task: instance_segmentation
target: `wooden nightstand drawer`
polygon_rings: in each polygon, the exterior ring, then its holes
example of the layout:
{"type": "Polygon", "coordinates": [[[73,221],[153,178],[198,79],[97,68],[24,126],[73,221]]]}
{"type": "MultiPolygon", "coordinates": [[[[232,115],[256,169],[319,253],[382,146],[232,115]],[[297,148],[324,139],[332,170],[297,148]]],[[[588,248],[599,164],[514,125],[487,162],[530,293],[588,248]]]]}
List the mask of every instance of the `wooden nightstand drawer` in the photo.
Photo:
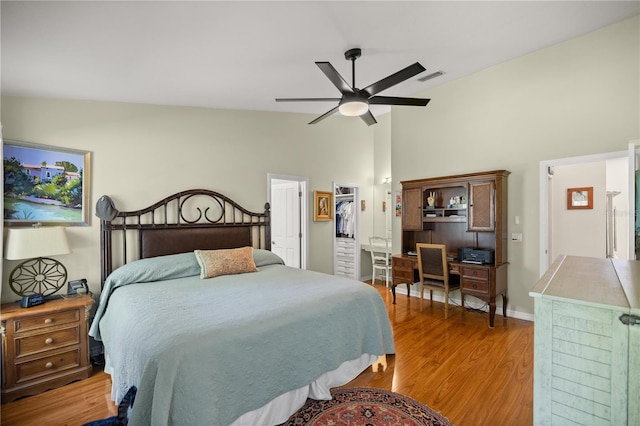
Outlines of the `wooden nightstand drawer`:
{"type": "Polygon", "coordinates": [[[489,289],[489,282],[484,280],[479,280],[467,279],[463,278],[461,281],[461,286],[463,290],[468,291],[479,292],[484,293],[488,293],[489,289]]]}
{"type": "Polygon", "coordinates": [[[78,344],[80,340],[79,326],[77,325],[72,327],[56,330],[50,332],[17,339],[15,341],[15,354],[16,358],[58,348],[72,344],[78,344]]]}
{"type": "Polygon", "coordinates": [[[66,311],[52,313],[44,315],[39,315],[16,319],[14,322],[14,327],[15,333],[21,333],[46,327],[48,327],[70,323],[78,322],[80,318],[79,310],[75,309],[66,311]]]}
{"type": "Polygon", "coordinates": [[[88,329],[87,320],[93,300],[90,295],[81,295],[76,297],[48,300],[44,304],[29,308],[23,308],[15,304],[3,304],[0,313],[0,319],[4,328],[2,332],[2,404],[24,396],[31,395],[62,386],[73,381],[84,379],[90,376],[92,368],[89,358],[88,329]]]}
{"type": "Polygon", "coordinates": [[[70,350],[30,361],[16,364],[16,383],[18,383],[53,373],[62,370],[80,366],[80,348],[75,348],[70,350]]]}

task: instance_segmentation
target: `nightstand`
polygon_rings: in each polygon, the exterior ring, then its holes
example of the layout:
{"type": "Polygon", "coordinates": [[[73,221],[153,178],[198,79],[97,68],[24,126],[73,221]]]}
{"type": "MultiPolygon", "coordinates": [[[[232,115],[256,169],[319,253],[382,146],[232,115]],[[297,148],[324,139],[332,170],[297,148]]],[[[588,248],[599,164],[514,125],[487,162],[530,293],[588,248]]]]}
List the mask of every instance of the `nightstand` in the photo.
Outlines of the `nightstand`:
{"type": "Polygon", "coordinates": [[[88,333],[88,319],[93,300],[88,294],[52,300],[31,308],[22,308],[17,304],[1,304],[0,318],[2,327],[2,383],[1,398],[3,403],[12,401],[20,397],[40,393],[46,390],[59,387],[76,380],[88,378],[93,368],[89,360],[88,333]]]}

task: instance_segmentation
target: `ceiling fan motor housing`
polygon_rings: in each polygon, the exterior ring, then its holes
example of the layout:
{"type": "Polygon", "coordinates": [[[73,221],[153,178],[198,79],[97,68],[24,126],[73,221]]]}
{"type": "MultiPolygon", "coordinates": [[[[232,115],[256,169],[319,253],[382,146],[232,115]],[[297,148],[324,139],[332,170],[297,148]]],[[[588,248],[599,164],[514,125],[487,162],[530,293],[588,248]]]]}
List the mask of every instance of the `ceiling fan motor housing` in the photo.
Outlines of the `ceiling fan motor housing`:
{"type": "Polygon", "coordinates": [[[353,61],[361,56],[361,49],[359,48],[353,48],[355,49],[351,49],[345,52],[345,59],[353,61]]]}

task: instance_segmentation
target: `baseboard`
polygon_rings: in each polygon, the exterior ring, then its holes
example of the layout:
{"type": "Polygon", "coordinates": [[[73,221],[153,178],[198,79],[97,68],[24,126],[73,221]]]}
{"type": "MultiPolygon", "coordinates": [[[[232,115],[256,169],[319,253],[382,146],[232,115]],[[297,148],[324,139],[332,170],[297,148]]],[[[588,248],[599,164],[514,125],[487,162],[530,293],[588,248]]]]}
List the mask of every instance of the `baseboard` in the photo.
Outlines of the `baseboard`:
{"type": "MultiPolygon", "coordinates": [[[[487,312],[489,311],[489,307],[487,303],[471,296],[465,298],[465,306],[475,309],[487,312]]],[[[534,315],[531,313],[518,311],[507,308],[507,317],[519,319],[534,322],[534,315]]],[[[406,296],[406,285],[401,285],[400,287],[396,287],[396,298],[406,296]]],[[[449,298],[450,302],[458,306],[461,306],[461,300],[458,292],[449,298]]],[[[435,291],[433,295],[433,300],[443,303],[444,301],[444,294],[435,291]]],[[[420,298],[420,292],[412,287],[410,293],[410,297],[420,298]]],[[[497,303],[496,314],[502,316],[502,307],[501,303],[497,303]]],[[[376,286],[383,284],[376,281],[376,286]]],[[[362,281],[367,281],[372,278],[366,278],[362,281]]],[[[501,298],[499,297],[497,302],[501,302],[501,298]]]]}

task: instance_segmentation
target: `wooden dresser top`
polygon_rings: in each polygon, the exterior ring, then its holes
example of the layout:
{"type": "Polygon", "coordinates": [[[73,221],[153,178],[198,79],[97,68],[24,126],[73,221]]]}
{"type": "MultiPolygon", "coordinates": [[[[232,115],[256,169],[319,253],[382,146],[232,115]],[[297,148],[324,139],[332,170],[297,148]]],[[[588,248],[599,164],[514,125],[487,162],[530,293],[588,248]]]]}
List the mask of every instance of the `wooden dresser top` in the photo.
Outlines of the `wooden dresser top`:
{"type": "Polygon", "coordinates": [[[589,304],[613,306],[627,309],[632,308],[636,309],[640,307],[640,261],[572,256],[560,256],[534,286],[529,295],[535,297],[553,297],[581,301],[589,304]]]}

